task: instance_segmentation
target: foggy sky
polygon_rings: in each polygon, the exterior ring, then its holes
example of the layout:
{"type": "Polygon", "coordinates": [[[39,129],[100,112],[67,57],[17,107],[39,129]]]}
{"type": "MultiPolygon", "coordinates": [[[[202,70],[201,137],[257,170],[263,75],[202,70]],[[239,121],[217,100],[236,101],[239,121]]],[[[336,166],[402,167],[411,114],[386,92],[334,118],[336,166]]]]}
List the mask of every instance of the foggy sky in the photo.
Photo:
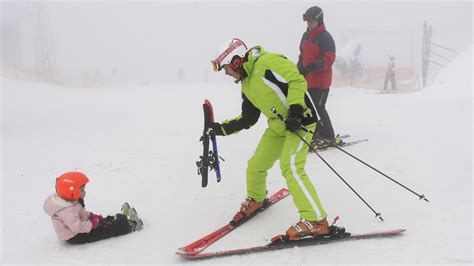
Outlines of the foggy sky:
{"type": "MultiPolygon", "coordinates": [[[[401,47],[410,47],[417,51],[421,49],[420,38],[423,21],[428,20],[433,26],[433,41],[461,51],[472,43],[472,2],[416,2],[271,2],[117,2],[113,1],[79,2],[41,2],[43,27],[43,32],[38,32],[38,5],[31,2],[1,2],[1,48],[2,65],[13,64],[26,67],[34,65],[37,59],[38,43],[43,36],[48,42],[49,52],[58,70],[66,72],[97,71],[110,72],[114,70],[124,73],[133,81],[175,81],[178,70],[182,68],[188,80],[201,81],[205,75],[211,80],[221,78],[222,74],[213,73],[209,62],[223,43],[233,37],[240,37],[248,46],[261,45],[268,50],[284,54],[293,61],[297,61],[299,41],[307,25],[302,20],[302,13],[316,3],[323,8],[326,27],[336,41],[337,49],[341,49],[347,41],[342,37],[345,31],[358,29],[380,33],[381,39],[389,33],[394,33],[389,44],[376,38],[363,46],[362,54],[366,63],[384,63],[387,55],[401,47]]],[[[400,55],[401,64],[409,64],[415,59],[400,55]]]]}

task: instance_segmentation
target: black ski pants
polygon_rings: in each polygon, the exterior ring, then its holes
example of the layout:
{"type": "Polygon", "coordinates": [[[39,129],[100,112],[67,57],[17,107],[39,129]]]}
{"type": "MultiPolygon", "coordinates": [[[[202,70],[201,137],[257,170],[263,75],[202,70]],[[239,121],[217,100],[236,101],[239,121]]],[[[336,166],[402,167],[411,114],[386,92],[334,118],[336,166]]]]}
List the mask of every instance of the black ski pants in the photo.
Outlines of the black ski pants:
{"type": "Polygon", "coordinates": [[[89,233],[81,233],[66,241],[71,244],[83,244],[97,241],[109,238],[126,234],[132,232],[132,227],[129,222],[126,215],[121,214],[117,214],[114,216],[107,216],[96,229],[91,230],[89,233]]]}
{"type": "Polygon", "coordinates": [[[314,135],[313,140],[317,139],[317,135],[332,141],[335,137],[335,135],[329,115],[326,109],[326,103],[328,96],[329,92],[329,88],[327,89],[313,88],[309,88],[308,91],[311,97],[316,109],[320,119],[318,122],[316,130],[314,135]]]}

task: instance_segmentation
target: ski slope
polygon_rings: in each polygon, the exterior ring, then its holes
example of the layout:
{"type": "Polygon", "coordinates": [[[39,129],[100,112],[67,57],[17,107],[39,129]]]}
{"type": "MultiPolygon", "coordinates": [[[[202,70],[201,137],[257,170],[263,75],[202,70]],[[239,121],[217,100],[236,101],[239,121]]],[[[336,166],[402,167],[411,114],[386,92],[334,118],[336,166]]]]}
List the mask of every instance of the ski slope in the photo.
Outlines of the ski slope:
{"type": "MultiPolygon", "coordinates": [[[[263,116],[256,126],[239,134],[218,139],[220,154],[226,161],[221,164],[222,180],[218,185],[212,172],[208,188],[202,189],[195,165],[201,150],[199,139],[202,128],[202,102],[206,97],[213,103],[216,120],[220,121],[240,114],[240,88],[232,83],[175,83],[140,86],[79,89],[2,79],[2,176],[1,180],[2,248],[2,264],[158,264],[188,264],[173,254],[177,249],[218,228],[230,220],[245,197],[245,167],[266,125],[263,116]],[[82,246],[71,246],[57,240],[49,218],[42,210],[43,200],[54,191],[55,177],[68,170],[81,170],[92,179],[87,187],[86,205],[88,210],[105,215],[118,212],[124,200],[136,207],[145,224],[143,231],[82,246]]],[[[426,195],[430,202],[425,202],[337,150],[326,151],[321,155],[385,218],[383,223],[313,154],[309,154],[307,170],[331,219],[338,214],[341,218],[338,224],[355,233],[400,228],[408,229],[402,237],[365,240],[206,260],[202,264],[434,264],[472,264],[472,46],[443,71],[431,87],[414,93],[398,94],[379,94],[373,91],[350,88],[333,88],[327,105],[336,131],[342,134],[351,134],[353,139],[366,138],[370,141],[346,148],[352,153],[419,193],[426,195]]],[[[299,219],[291,198],[287,198],[210,247],[208,251],[246,247],[264,244],[299,219]]],[[[268,176],[268,189],[271,193],[286,185],[276,165],[268,176]]]]}

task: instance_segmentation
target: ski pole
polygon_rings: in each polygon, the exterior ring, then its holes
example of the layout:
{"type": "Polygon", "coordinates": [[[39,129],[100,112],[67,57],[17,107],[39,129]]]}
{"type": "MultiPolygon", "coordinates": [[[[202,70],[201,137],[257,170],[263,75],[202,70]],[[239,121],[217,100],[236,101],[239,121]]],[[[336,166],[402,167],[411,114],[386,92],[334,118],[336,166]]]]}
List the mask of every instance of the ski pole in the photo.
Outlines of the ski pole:
{"type": "Polygon", "coordinates": [[[339,147],[331,142],[326,140],[323,138],[321,138],[325,143],[329,145],[338,149],[354,159],[358,161],[371,169],[385,177],[402,187],[412,193],[419,197],[420,201],[422,199],[428,202],[430,202],[429,201],[424,194],[419,194],[414,191],[406,186],[399,182],[367,163],[348,152],[340,147],[339,147]]]}
{"type": "MultiPolygon", "coordinates": [[[[321,137],[319,138],[323,140],[324,143],[336,148],[356,160],[373,170],[387,178],[402,187],[419,197],[420,201],[422,199],[428,202],[430,202],[429,201],[424,194],[421,195],[399,182],[367,163],[338,146],[327,140],[321,137]]],[[[302,125],[301,124],[301,129],[309,133],[314,134],[316,134],[314,132],[302,125]]],[[[272,111],[274,113],[276,112],[277,117],[283,121],[283,117],[279,114],[277,112],[275,108],[273,108],[272,111]]]]}
{"type": "MultiPolygon", "coordinates": [[[[301,140],[328,166],[346,185],[347,186],[358,196],[360,200],[362,200],[369,209],[374,213],[376,218],[378,218],[382,221],[384,221],[381,215],[381,213],[375,211],[371,206],[371,205],[366,202],[363,197],[358,194],[346,180],[328,163],[316,150],[314,150],[312,146],[302,137],[296,132],[292,132],[301,140]]],[[[282,115],[277,112],[275,108],[271,108],[273,109],[271,110],[280,120],[284,122],[284,119],[282,115]]],[[[305,128],[310,131],[306,131],[309,133],[311,131],[305,127],[305,128]]],[[[304,126],[301,125],[301,127],[304,127],[304,126]]]]}
{"type": "Polygon", "coordinates": [[[325,143],[330,145],[331,146],[336,148],[349,156],[363,164],[378,173],[387,178],[393,182],[407,190],[415,195],[419,197],[420,201],[422,199],[428,202],[430,202],[429,201],[424,194],[419,194],[401,183],[394,179],[362,160],[338,146],[327,140],[321,137],[321,138],[325,143]]]}
{"type": "Polygon", "coordinates": [[[309,143],[300,136],[299,135],[297,132],[294,132],[298,137],[308,145],[310,149],[312,149],[315,154],[335,173],[352,191],[356,194],[375,215],[376,219],[377,217],[382,221],[384,221],[381,215],[381,213],[377,212],[365,201],[363,197],[359,195],[345,179],[328,163],[317,151],[313,149],[309,143]]]}

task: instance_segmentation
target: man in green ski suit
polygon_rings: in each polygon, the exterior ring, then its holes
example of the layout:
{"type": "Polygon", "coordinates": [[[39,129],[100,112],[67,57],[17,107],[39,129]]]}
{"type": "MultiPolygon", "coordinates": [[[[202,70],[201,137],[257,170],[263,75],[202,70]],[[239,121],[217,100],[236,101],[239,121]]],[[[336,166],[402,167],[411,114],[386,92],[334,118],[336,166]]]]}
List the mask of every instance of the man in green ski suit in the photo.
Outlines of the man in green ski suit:
{"type": "Polygon", "coordinates": [[[244,129],[248,129],[257,122],[261,113],[268,118],[268,127],[263,135],[253,156],[248,162],[247,171],[247,198],[234,218],[235,222],[252,214],[263,206],[266,195],[266,183],[267,171],[274,165],[275,161],[280,160],[280,168],[291,194],[300,214],[300,220],[297,224],[290,227],[286,233],[290,239],[298,239],[305,236],[325,235],[329,233],[329,227],[326,218],[327,214],[323,208],[316,191],[304,169],[309,148],[299,137],[310,143],[313,135],[302,130],[301,124],[314,132],[316,126],[317,118],[314,107],[307,92],[307,84],[303,76],[299,72],[295,64],[282,55],[267,52],[260,46],[253,47],[247,51],[247,47],[241,39],[233,38],[220,52],[216,59],[211,61],[215,71],[225,70],[225,74],[231,76],[241,83],[241,88],[243,101],[241,114],[236,118],[213,124],[212,127],[216,135],[229,135],[244,129]],[[286,121],[281,121],[272,111],[273,107],[286,121]]]}

